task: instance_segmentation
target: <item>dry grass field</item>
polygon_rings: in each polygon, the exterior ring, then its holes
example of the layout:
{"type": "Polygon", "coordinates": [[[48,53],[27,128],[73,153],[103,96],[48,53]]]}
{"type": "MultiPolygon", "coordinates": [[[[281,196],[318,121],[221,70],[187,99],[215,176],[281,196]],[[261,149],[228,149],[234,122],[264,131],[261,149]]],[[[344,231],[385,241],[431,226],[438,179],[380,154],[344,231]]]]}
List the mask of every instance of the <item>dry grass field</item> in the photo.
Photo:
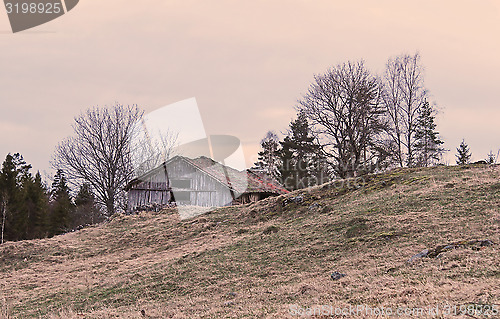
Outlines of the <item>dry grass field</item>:
{"type": "Polygon", "coordinates": [[[500,166],[479,165],[460,167],[437,167],[426,169],[401,169],[369,177],[336,182],[243,206],[220,208],[198,217],[180,220],[174,209],[158,213],[144,212],[132,216],[118,215],[100,225],[49,239],[7,243],[0,247],[0,318],[335,318],[385,318],[377,310],[391,309],[395,318],[397,309],[405,309],[408,317],[431,318],[494,318],[478,312],[459,313],[465,309],[500,308],[500,267],[499,263],[500,221],[500,166]],[[410,258],[423,250],[455,242],[487,239],[495,244],[483,246],[463,244],[433,257],[418,258],[409,263],[410,258]],[[333,311],[364,306],[364,312],[343,314],[333,311]],[[347,275],[335,281],[330,277],[334,271],[347,275]],[[429,307],[438,311],[428,312],[429,307]]]}

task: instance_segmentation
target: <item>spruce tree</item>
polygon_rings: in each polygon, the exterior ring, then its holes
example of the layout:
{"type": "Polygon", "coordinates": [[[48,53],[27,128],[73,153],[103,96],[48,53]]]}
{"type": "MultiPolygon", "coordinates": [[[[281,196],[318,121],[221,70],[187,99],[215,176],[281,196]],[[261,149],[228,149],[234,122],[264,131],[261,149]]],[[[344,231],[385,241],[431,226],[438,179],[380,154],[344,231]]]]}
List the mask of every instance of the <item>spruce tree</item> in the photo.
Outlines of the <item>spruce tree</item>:
{"type": "Polygon", "coordinates": [[[71,202],[70,190],[67,184],[66,178],[63,170],[59,169],[55,174],[51,189],[51,209],[48,228],[49,232],[49,236],[51,236],[63,233],[68,230],[70,223],[70,217],[74,207],[72,201],[71,202]]]}
{"type": "Polygon", "coordinates": [[[25,239],[27,231],[27,218],[26,213],[23,209],[23,185],[30,176],[29,172],[31,165],[27,164],[19,153],[13,155],[8,154],[2,165],[2,170],[0,174],[0,178],[2,187],[1,193],[2,223],[1,233],[2,238],[2,242],[6,240],[18,240],[25,239]]]}
{"type": "Polygon", "coordinates": [[[471,155],[469,147],[466,143],[464,139],[463,139],[461,143],[457,149],[457,154],[455,155],[457,159],[456,162],[459,165],[464,165],[470,163],[470,159],[472,154],[471,155]]]}
{"type": "Polygon", "coordinates": [[[97,206],[95,197],[92,191],[91,184],[85,183],[80,186],[79,191],[75,198],[75,207],[73,216],[71,219],[71,227],[75,228],[81,225],[92,224],[97,223],[105,219],[97,206]]]}
{"type": "Polygon", "coordinates": [[[438,161],[445,150],[441,146],[444,142],[439,139],[439,134],[436,130],[435,117],[434,110],[427,100],[425,101],[418,113],[417,125],[415,135],[415,152],[417,155],[417,166],[421,166],[426,167],[433,163],[438,161]]]}
{"type": "Polygon", "coordinates": [[[287,143],[287,136],[285,140],[280,142],[281,148],[279,151],[279,155],[281,160],[281,164],[279,168],[280,175],[282,184],[286,189],[290,190],[294,190],[296,185],[298,184],[297,179],[297,171],[294,157],[294,153],[291,147],[290,143],[287,143]]]}
{"type": "Polygon", "coordinates": [[[287,189],[292,190],[303,188],[322,183],[327,174],[317,174],[320,173],[325,173],[322,165],[324,162],[320,152],[322,148],[316,143],[305,114],[300,112],[296,120],[291,122],[288,134],[281,143],[281,164],[280,171],[283,178],[283,183],[287,189]]]}
{"type": "Polygon", "coordinates": [[[0,175],[0,209],[2,221],[2,242],[6,240],[21,240],[45,237],[47,233],[48,195],[39,172],[33,177],[30,171],[31,165],[27,164],[19,153],[13,155],[9,154],[3,163],[0,175]]]}
{"type": "MultiPolygon", "coordinates": [[[[20,240],[37,238],[38,234],[35,233],[35,225],[43,227],[42,223],[38,221],[39,217],[38,205],[39,205],[38,193],[35,189],[35,179],[29,171],[29,170],[21,170],[18,174],[18,193],[19,199],[14,210],[16,215],[15,218],[15,227],[17,234],[17,239],[20,240]]],[[[41,198],[43,201],[43,194],[41,198]]],[[[40,181],[41,183],[41,176],[40,181]]]]}
{"type": "Polygon", "coordinates": [[[29,178],[23,186],[23,204],[24,209],[27,213],[28,229],[26,236],[27,239],[42,238],[47,236],[48,200],[48,195],[39,172],[38,171],[34,178],[29,178]]]}
{"type": "Polygon", "coordinates": [[[10,203],[12,202],[15,192],[17,188],[16,181],[16,171],[12,155],[8,154],[5,159],[2,165],[2,169],[0,173],[0,206],[2,215],[1,226],[1,237],[0,242],[2,245],[4,241],[11,239],[11,234],[12,234],[10,225],[12,219],[12,215],[10,211],[10,203]]]}

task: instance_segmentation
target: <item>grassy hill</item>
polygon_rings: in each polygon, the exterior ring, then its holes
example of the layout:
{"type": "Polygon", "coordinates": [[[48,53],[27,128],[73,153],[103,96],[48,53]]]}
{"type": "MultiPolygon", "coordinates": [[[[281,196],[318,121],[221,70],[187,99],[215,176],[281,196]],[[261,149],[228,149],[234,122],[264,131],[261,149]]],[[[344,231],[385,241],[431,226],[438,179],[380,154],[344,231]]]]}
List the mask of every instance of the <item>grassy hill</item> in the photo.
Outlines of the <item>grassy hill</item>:
{"type": "Polygon", "coordinates": [[[407,311],[439,306],[440,315],[446,305],[460,307],[500,307],[500,271],[499,260],[500,224],[500,166],[480,166],[438,167],[426,169],[401,169],[369,177],[340,181],[243,206],[222,208],[192,219],[180,220],[174,209],[158,213],[144,212],[130,216],[119,215],[104,224],[53,238],[3,244],[0,249],[0,318],[289,318],[301,311],[311,311],[322,305],[334,307],[322,309],[328,315],[336,308],[365,307],[359,318],[375,316],[377,309],[389,308],[394,312],[400,307],[408,307],[407,311]],[[408,262],[410,258],[425,249],[431,249],[435,254],[408,262]],[[482,245],[469,240],[491,240],[494,245],[482,245]],[[347,275],[337,280],[330,278],[335,271],[347,275]],[[435,256],[437,246],[444,251],[435,256]],[[456,243],[453,247],[441,248],[450,243],[456,243]]]}

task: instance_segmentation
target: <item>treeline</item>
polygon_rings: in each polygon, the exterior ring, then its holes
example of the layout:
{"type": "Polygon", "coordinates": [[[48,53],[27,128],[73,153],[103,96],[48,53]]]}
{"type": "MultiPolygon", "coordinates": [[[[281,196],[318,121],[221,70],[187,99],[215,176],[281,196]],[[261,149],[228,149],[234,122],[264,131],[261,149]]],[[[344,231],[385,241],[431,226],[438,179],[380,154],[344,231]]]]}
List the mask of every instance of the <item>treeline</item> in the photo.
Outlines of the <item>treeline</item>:
{"type": "Polygon", "coordinates": [[[429,102],[429,94],[424,84],[423,71],[419,54],[389,58],[383,75],[375,75],[366,68],[363,62],[347,62],[331,68],[323,74],[316,75],[313,82],[297,104],[297,119],[292,121],[284,138],[281,142],[275,133],[269,131],[261,143],[262,150],[253,169],[260,169],[277,178],[290,190],[306,187],[322,183],[331,178],[346,178],[382,170],[392,167],[423,167],[437,164],[445,150],[435,124],[436,107],[429,102]]]}
{"type": "Polygon", "coordinates": [[[1,225],[1,242],[48,237],[63,233],[82,225],[98,222],[104,218],[95,204],[95,200],[90,188],[87,184],[82,185],[76,195],[72,197],[63,170],[58,170],[50,187],[45,185],[39,172],[34,175],[30,172],[32,166],[26,163],[21,154],[7,155],[0,171],[0,199],[1,225]]]}

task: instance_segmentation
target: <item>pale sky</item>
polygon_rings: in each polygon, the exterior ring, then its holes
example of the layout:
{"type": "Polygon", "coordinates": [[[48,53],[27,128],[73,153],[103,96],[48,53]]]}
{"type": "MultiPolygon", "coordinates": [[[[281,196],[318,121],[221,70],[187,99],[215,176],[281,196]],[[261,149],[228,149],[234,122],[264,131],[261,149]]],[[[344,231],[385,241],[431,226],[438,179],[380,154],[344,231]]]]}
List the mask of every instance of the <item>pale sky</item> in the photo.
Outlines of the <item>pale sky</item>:
{"type": "Polygon", "coordinates": [[[72,133],[73,118],[88,107],[114,104],[137,104],[148,113],[163,106],[193,97],[197,100],[207,134],[228,134],[241,138],[249,167],[255,158],[259,142],[268,130],[285,131],[295,114],[294,107],[313,79],[313,75],[325,72],[328,67],[351,60],[364,59],[367,67],[376,73],[381,73],[388,58],[405,53],[419,52],[426,70],[425,83],[441,112],[438,118],[438,128],[449,152],[448,161],[454,165],[455,149],[464,137],[470,146],[474,160],[483,159],[491,149],[496,154],[500,146],[500,1],[475,0],[415,1],[252,0],[150,0],[134,1],[112,0],[82,0],[73,10],[56,20],[20,33],[12,34],[5,9],[0,8],[0,155],[2,163],[7,153],[20,152],[35,169],[51,173],[49,161],[57,143],[72,133]]]}

